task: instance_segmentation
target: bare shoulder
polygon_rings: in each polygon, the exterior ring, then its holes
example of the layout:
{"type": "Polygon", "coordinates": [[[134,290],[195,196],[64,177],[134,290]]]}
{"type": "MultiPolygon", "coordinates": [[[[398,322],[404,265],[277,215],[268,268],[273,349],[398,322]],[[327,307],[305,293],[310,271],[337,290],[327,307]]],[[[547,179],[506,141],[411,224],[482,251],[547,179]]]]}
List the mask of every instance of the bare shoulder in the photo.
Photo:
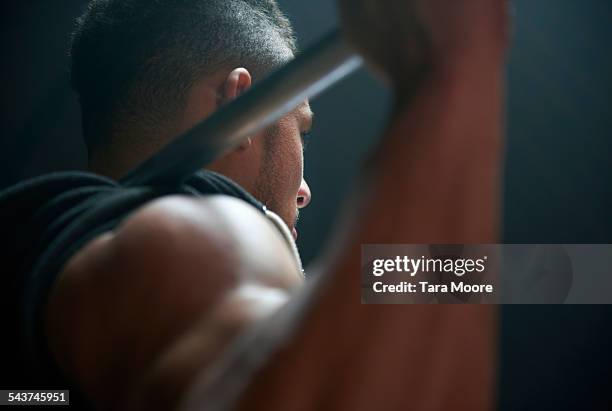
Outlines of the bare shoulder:
{"type": "Polygon", "coordinates": [[[244,278],[283,288],[289,288],[295,285],[297,265],[278,231],[263,214],[250,205],[232,197],[219,195],[200,198],[171,196],[153,202],[135,212],[117,232],[115,241],[122,258],[137,256],[145,263],[151,256],[151,251],[156,251],[158,258],[172,260],[172,267],[181,267],[187,270],[194,268],[191,259],[209,257],[208,263],[213,265],[218,261],[231,268],[234,275],[244,278]],[[282,267],[284,275],[265,275],[272,274],[282,267]]]}
{"type": "MultiPolygon", "coordinates": [[[[228,315],[241,300],[250,300],[245,306],[263,306],[261,314],[280,305],[292,289],[301,283],[301,277],[292,254],[275,227],[262,213],[242,201],[225,196],[213,196],[202,198],[170,196],[152,202],[135,211],[120,227],[93,240],[67,262],[50,295],[46,315],[46,326],[51,350],[66,373],[79,383],[89,396],[106,406],[116,407],[142,380],[162,354],[175,344],[178,338],[193,329],[195,323],[218,323],[228,320],[236,329],[256,319],[248,314],[228,315]]],[[[227,337],[206,335],[206,327],[198,325],[198,334],[208,340],[227,337]]]]}

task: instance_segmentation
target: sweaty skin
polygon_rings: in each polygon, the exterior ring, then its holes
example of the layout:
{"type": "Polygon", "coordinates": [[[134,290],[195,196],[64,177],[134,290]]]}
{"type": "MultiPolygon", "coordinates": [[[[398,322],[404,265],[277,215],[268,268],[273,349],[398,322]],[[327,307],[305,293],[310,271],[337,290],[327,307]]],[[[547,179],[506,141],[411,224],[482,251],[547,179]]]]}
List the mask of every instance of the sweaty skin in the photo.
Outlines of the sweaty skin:
{"type": "MultiPolygon", "coordinates": [[[[384,74],[396,93],[396,105],[389,126],[368,167],[356,209],[322,269],[321,291],[294,337],[267,362],[237,401],[237,410],[372,410],[425,409],[488,410],[493,406],[496,334],[496,309],[492,306],[361,306],[360,301],[360,246],[367,243],[493,243],[498,240],[500,163],[502,129],[504,52],[506,48],[505,0],[421,1],[363,0],[357,5],[343,3],[344,26],[349,36],[379,72],[384,74]],[[419,25],[413,30],[397,29],[404,21],[419,25]],[[378,53],[384,43],[393,53],[378,53]]],[[[224,347],[249,326],[260,322],[292,299],[301,282],[286,247],[265,219],[232,200],[169,198],[145,206],[116,231],[96,239],[69,262],[51,296],[47,318],[50,346],[64,369],[101,409],[164,410],[175,408],[196,376],[222,355],[224,347]]]]}

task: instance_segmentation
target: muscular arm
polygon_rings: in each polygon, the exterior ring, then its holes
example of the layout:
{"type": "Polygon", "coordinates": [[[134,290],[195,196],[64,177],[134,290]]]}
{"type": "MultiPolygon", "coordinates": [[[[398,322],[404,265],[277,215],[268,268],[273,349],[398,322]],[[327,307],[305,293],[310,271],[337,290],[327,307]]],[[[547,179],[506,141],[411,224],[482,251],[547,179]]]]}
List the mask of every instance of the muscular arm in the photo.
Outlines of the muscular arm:
{"type": "Polygon", "coordinates": [[[152,203],[137,211],[119,228],[96,239],[69,261],[50,297],[46,321],[50,347],[67,375],[102,409],[170,409],[193,373],[218,356],[228,341],[238,332],[283,304],[291,291],[302,282],[294,260],[273,226],[252,207],[227,197],[196,199],[170,197],[152,203]]]}

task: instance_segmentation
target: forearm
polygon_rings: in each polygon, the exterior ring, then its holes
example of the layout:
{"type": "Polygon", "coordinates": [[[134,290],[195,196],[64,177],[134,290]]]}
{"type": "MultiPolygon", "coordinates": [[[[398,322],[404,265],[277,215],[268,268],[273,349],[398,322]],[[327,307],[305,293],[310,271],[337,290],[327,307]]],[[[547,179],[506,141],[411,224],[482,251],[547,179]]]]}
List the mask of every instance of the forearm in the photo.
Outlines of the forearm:
{"type": "Polygon", "coordinates": [[[476,243],[495,242],[498,236],[498,220],[503,117],[503,69],[501,61],[486,65],[461,65],[455,68],[449,67],[427,77],[412,99],[396,109],[389,131],[371,161],[367,183],[364,187],[361,223],[352,236],[360,241],[392,243],[476,243]]]}
{"type": "Polygon", "coordinates": [[[325,289],[290,346],[278,353],[258,377],[241,403],[244,409],[253,409],[255,403],[262,409],[401,409],[414,408],[445,409],[451,406],[473,409],[487,409],[492,399],[493,383],[495,309],[487,306],[360,306],[361,245],[369,243],[487,243],[497,241],[499,196],[499,179],[502,115],[502,60],[489,67],[457,67],[457,71],[433,73],[422,84],[408,105],[398,108],[388,133],[372,160],[368,187],[348,241],[328,269],[325,289]],[[474,359],[465,356],[472,352],[479,353],[474,359]]]}

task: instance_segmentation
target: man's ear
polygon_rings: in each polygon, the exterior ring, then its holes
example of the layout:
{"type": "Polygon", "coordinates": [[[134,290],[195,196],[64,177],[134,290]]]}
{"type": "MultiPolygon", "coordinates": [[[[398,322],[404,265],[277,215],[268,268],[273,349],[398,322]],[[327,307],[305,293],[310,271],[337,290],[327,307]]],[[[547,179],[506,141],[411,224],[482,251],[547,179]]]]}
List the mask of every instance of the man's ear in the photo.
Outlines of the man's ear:
{"type": "MultiPolygon", "coordinates": [[[[248,90],[251,86],[252,82],[252,78],[249,71],[245,68],[241,67],[233,69],[226,78],[222,87],[222,99],[221,104],[226,104],[233,100],[248,90]]],[[[252,144],[252,140],[250,136],[234,150],[240,151],[249,148],[252,144]]]]}
{"type": "Polygon", "coordinates": [[[252,76],[246,68],[235,68],[227,76],[223,85],[222,98],[224,104],[238,97],[250,88],[252,83],[252,76]]]}

